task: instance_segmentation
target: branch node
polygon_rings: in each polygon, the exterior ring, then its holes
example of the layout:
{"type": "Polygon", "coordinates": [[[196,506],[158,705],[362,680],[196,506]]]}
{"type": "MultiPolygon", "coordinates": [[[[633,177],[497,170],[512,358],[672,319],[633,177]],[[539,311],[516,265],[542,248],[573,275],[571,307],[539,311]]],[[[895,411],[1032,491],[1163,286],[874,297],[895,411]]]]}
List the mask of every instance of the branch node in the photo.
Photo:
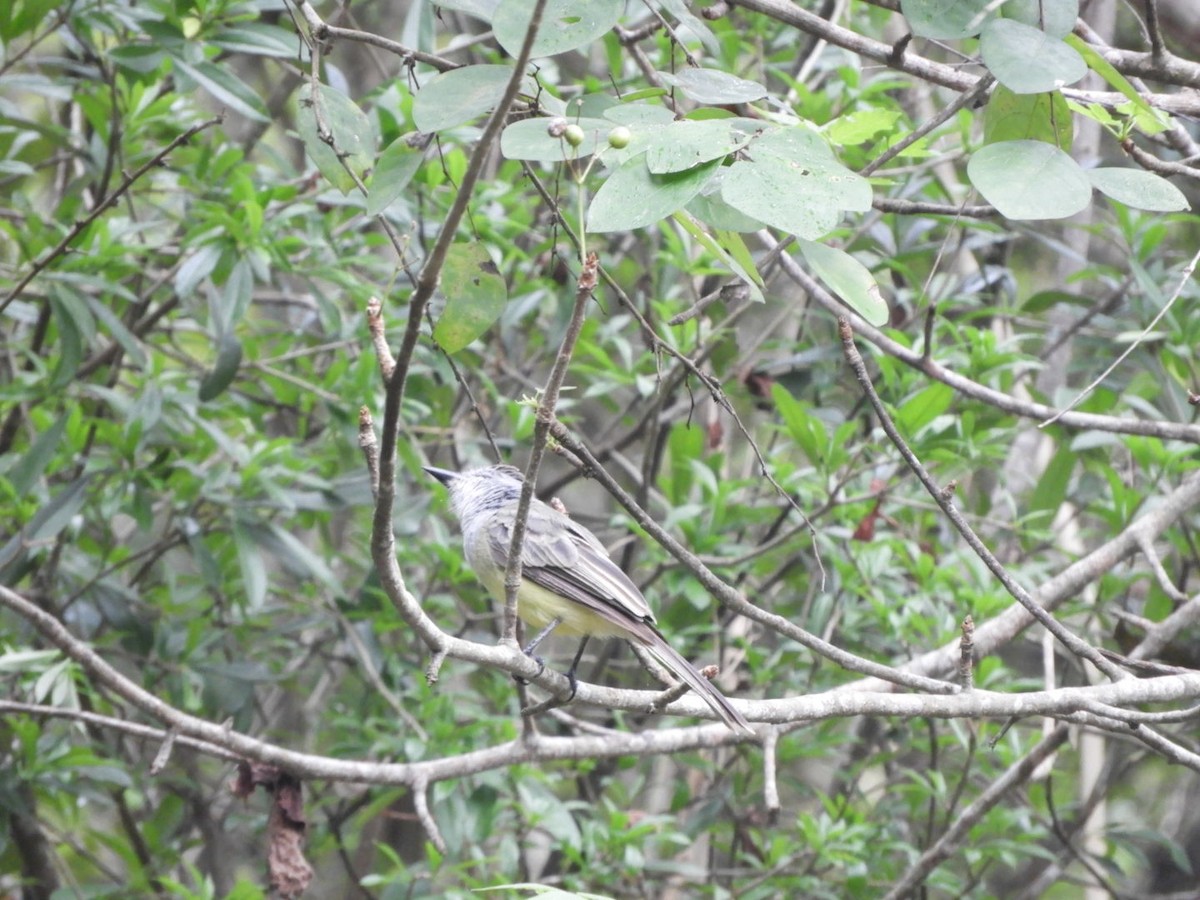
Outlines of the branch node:
{"type": "Polygon", "coordinates": [[[443,647],[434,651],[429,664],[426,669],[425,676],[427,684],[431,686],[437,683],[439,678],[440,669],[447,657],[447,652],[443,647]]]}
{"type": "Polygon", "coordinates": [[[888,57],[888,65],[894,68],[900,68],[907,48],[913,38],[913,34],[909,32],[902,37],[892,45],[891,51],[888,57]]]}
{"type": "Polygon", "coordinates": [[[149,774],[153,776],[160,774],[169,762],[179,731],[177,726],[172,725],[167,730],[159,750],[149,768],[149,774]]]}
{"type": "Polygon", "coordinates": [[[372,297],[368,302],[366,311],[368,328],[371,336],[373,346],[385,384],[389,382],[395,367],[395,360],[386,341],[386,328],[382,315],[382,302],[376,297],[372,297]]]}
{"type": "Polygon", "coordinates": [[[962,636],[960,642],[959,680],[964,690],[972,690],[974,686],[974,627],[973,617],[968,614],[961,623],[962,636]]]}

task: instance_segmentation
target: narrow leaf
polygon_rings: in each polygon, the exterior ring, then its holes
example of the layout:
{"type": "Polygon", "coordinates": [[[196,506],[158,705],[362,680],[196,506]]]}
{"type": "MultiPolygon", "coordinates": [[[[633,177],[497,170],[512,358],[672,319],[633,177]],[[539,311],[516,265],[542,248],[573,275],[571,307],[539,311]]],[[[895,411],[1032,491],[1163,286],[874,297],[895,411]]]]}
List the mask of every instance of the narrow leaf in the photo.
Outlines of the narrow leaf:
{"type": "Polygon", "coordinates": [[[217,397],[226,389],[236,376],[243,352],[241,343],[231,334],[225,334],[220,338],[217,358],[213,368],[202,379],[199,389],[199,399],[203,402],[207,402],[217,397]]]}
{"type": "Polygon", "coordinates": [[[875,280],[865,266],[845,251],[808,240],[800,239],[799,246],[806,261],[816,276],[840,299],[872,325],[879,327],[885,325],[889,319],[889,311],[875,280]]]}

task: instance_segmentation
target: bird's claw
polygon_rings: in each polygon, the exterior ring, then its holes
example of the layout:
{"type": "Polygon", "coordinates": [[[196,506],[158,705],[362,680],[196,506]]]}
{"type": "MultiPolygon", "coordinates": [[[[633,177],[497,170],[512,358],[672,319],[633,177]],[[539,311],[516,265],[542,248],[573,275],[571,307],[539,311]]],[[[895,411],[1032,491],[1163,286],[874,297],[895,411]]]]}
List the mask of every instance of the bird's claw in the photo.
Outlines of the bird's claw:
{"type": "MultiPolygon", "coordinates": [[[[535,678],[541,675],[545,670],[546,666],[542,657],[526,653],[538,664],[538,669],[535,678]]],[[[530,680],[514,674],[514,679],[518,684],[525,685],[529,684],[530,680]]]]}

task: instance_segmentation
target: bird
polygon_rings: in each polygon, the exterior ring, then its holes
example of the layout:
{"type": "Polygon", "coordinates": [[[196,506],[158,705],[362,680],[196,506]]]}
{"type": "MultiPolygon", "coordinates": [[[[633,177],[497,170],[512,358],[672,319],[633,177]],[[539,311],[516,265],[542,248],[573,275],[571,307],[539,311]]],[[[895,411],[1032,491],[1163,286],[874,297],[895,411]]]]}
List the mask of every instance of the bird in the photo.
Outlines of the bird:
{"type": "MultiPolygon", "coordinates": [[[[538,632],[523,651],[532,657],[537,646],[554,631],[583,638],[567,675],[574,695],[576,683],[575,671],[589,638],[621,638],[640,645],[696,693],[732,731],[754,734],[749,722],[712,683],[666,641],[643,594],[623,570],[613,562],[601,541],[589,529],[535,497],[531,498],[521,552],[521,581],[517,594],[519,617],[538,632]]],[[[428,466],[423,470],[448,488],[451,509],[461,525],[465,559],[496,602],[505,603],[504,579],[524,476],[515,466],[501,464],[459,472],[428,466]]]]}

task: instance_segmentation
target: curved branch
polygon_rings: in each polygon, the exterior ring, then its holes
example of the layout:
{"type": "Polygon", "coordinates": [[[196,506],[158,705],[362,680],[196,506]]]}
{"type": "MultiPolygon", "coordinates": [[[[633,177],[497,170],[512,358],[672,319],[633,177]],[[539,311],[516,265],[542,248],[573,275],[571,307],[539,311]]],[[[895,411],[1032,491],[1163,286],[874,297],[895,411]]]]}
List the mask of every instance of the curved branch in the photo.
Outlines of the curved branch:
{"type": "Polygon", "coordinates": [[[1060,623],[1045,609],[1015,580],[978,536],[952,502],[950,491],[940,488],[908,446],[876,392],[856,347],[848,318],[839,317],[839,330],[845,357],[885,432],[904,460],[970,548],[1015,599],[1062,644],[1079,658],[1087,660],[1112,679],[1125,678],[1129,675],[1060,623]]]}
{"type": "MultiPolygon", "coordinates": [[[[789,254],[780,254],[779,261],[785,273],[806,291],[813,300],[836,316],[847,316],[855,333],[890,355],[913,368],[967,396],[1012,414],[1026,418],[1042,420],[1055,414],[1057,410],[1044,404],[1022,400],[969,379],[946,368],[935,361],[893,340],[847,308],[815,280],[789,254]]],[[[1200,444],[1200,425],[1128,418],[1072,411],[1061,416],[1056,424],[1074,428],[1140,435],[1200,444]]],[[[780,243],[766,230],[756,233],[770,250],[780,243]]]]}
{"type": "MultiPolygon", "coordinates": [[[[972,89],[981,77],[962,71],[956,67],[935,62],[910,52],[897,53],[891,45],[868,38],[852,30],[838,26],[787,0],[729,0],[730,5],[757,12],[867,58],[917,77],[925,81],[964,92],[972,89]]],[[[1148,94],[1143,97],[1151,106],[1176,114],[1192,116],[1200,115],[1200,97],[1189,93],[1172,94],[1148,94]]],[[[1121,93],[1067,89],[1061,90],[1064,96],[1084,102],[1097,103],[1109,109],[1128,101],[1121,93]]]]}

